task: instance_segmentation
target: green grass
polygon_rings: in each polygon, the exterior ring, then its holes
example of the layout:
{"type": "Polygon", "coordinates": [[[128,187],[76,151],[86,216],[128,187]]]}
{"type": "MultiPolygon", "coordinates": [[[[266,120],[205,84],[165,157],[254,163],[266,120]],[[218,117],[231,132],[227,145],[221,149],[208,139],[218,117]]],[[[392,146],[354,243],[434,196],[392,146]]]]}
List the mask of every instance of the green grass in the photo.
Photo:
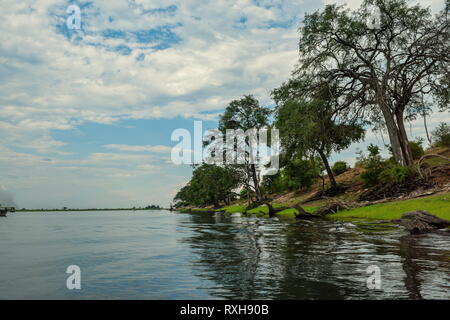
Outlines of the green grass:
{"type": "MultiPolygon", "coordinates": [[[[363,219],[386,220],[399,219],[403,213],[412,211],[421,210],[427,211],[435,215],[444,219],[450,220],[450,192],[445,194],[437,195],[421,198],[383,203],[343,211],[327,216],[334,219],[347,220],[363,219]]],[[[224,211],[230,214],[244,212],[246,208],[246,203],[240,203],[224,207],[218,211],[224,211]]],[[[268,207],[264,205],[248,211],[246,213],[259,217],[268,217],[268,207]]],[[[318,201],[302,205],[305,211],[312,213],[323,205],[324,201],[318,201]]],[[[296,209],[290,208],[277,213],[277,217],[289,219],[295,218],[296,209]]],[[[277,208],[284,206],[289,206],[291,203],[274,203],[272,207],[277,208]]],[[[212,209],[195,209],[196,212],[201,211],[206,211],[212,209]]]]}
{"type": "Polygon", "coordinates": [[[403,213],[412,211],[421,210],[427,211],[432,214],[444,219],[450,220],[450,193],[409,200],[397,201],[377,204],[339,212],[335,214],[330,215],[331,218],[360,218],[369,219],[386,220],[397,219],[401,217],[403,213]]]}
{"type": "Polygon", "coordinates": [[[244,212],[246,205],[244,204],[234,204],[236,205],[232,205],[221,208],[220,210],[222,210],[226,212],[231,214],[232,213],[244,212]]]}

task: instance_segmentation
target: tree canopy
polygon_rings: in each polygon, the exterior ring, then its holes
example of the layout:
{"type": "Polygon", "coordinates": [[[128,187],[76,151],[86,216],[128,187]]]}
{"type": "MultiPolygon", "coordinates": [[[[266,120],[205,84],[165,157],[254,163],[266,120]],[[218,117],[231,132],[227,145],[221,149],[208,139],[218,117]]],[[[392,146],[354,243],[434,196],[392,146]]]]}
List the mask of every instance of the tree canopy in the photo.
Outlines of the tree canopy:
{"type": "Polygon", "coordinates": [[[306,90],[307,85],[303,81],[295,80],[290,80],[281,87],[273,91],[273,96],[278,105],[276,119],[276,125],[280,132],[283,150],[289,158],[313,157],[316,153],[320,156],[328,175],[332,188],[337,186],[328,159],[332,152],[338,152],[348,147],[353,142],[361,140],[364,136],[363,123],[357,118],[348,118],[334,101],[333,96],[334,88],[327,85],[316,91],[310,92],[306,90]]]}
{"type": "MultiPolygon", "coordinates": [[[[260,105],[258,101],[252,95],[246,95],[240,99],[231,101],[226,108],[224,113],[220,116],[219,123],[219,130],[225,134],[227,130],[232,129],[245,131],[253,129],[260,129],[269,126],[269,117],[271,113],[270,109],[260,105]]],[[[234,167],[242,173],[244,177],[242,181],[247,189],[252,189],[255,193],[257,201],[262,201],[262,196],[260,188],[260,178],[257,171],[257,166],[254,162],[250,161],[251,157],[250,152],[256,153],[256,150],[250,150],[252,147],[248,137],[244,142],[239,142],[237,138],[233,149],[243,149],[247,153],[245,163],[243,164],[234,165],[234,167]],[[243,146],[237,145],[241,143],[245,144],[243,146]]]]}
{"type": "Polygon", "coordinates": [[[300,59],[298,67],[295,71],[295,76],[301,79],[310,78],[309,91],[319,88],[325,83],[332,82],[336,84],[336,99],[341,107],[359,116],[368,118],[375,122],[381,122],[386,126],[395,158],[400,163],[407,165],[413,164],[404,123],[404,116],[412,101],[424,95],[433,96],[436,103],[444,110],[449,108],[449,83],[450,43],[449,39],[450,23],[444,10],[434,18],[429,9],[418,6],[409,6],[405,0],[365,0],[362,6],[356,11],[349,11],[338,5],[328,5],[325,9],[306,16],[299,43],[300,59]],[[373,6],[379,13],[379,26],[375,28],[369,23],[373,6]]]}
{"type": "Polygon", "coordinates": [[[204,163],[194,168],[192,177],[188,184],[182,188],[176,195],[174,199],[182,205],[200,205],[198,206],[210,205],[219,206],[219,201],[229,202],[229,200],[233,195],[232,191],[238,187],[240,183],[240,177],[237,171],[231,167],[227,166],[221,166],[204,163]]]}

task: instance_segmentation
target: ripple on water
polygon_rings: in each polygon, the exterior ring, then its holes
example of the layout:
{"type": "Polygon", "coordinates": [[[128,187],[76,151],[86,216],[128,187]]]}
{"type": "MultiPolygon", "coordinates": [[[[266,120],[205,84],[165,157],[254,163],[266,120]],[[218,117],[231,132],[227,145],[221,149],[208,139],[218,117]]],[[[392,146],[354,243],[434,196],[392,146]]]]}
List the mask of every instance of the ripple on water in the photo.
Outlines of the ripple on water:
{"type": "Polygon", "coordinates": [[[390,223],[359,220],[355,222],[327,221],[282,221],[223,215],[195,214],[176,214],[163,211],[128,212],[21,213],[10,216],[0,222],[0,298],[117,299],[229,299],[361,299],[450,298],[450,238],[432,234],[411,237],[390,223]],[[65,287],[67,265],[76,264],[82,268],[83,286],[82,292],[70,292],[65,287]],[[382,286],[380,290],[367,290],[367,267],[377,265],[381,272],[382,286]]]}

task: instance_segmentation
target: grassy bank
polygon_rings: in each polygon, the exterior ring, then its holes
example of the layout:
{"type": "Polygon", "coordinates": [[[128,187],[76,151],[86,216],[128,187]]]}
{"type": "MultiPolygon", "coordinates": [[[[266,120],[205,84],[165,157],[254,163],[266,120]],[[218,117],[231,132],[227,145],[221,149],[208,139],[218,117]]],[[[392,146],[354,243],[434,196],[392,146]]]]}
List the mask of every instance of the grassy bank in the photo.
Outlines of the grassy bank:
{"type": "Polygon", "coordinates": [[[437,195],[422,198],[376,204],[349,210],[345,210],[329,216],[336,219],[343,218],[360,218],[384,220],[396,219],[400,218],[403,213],[412,211],[421,210],[427,211],[441,218],[450,220],[450,193],[443,194],[437,195]]]}
{"type": "MultiPolygon", "coordinates": [[[[350,210],[346,210],[327,216],[333,219],[363,219],[386,220],[399,219],[403,213],[412,211],[421,210],[427,211],[435,215],[444,219],[450,220],[450,193],[435,195],[421,198],[397,201],[375,204],[350,210]]],[[[235,204],[233,205],[224,207],[215,211],[224,211],[229,214],[245,212],[246,204],[235,204]]],[[[268,208],[264,205],[248,211],[246,213],[259,217],[268,217],[268,208]]],[[[295,214],[296,210],[292,208],[276,213],[279,218],[295,218],[295,214]]],[[[312,213],[320,207],[325,202],[320,201],[307,204],[302,207],[307,211],[312,213]]],[[[193,212],[200,213],[211,213],[211,209],[192,209],[193,212]]],[[[274,208],[288,206],[292,203],[273,203],[274,208]]],[[[180,211],[188,212],[185,209],[180,211]]]]}

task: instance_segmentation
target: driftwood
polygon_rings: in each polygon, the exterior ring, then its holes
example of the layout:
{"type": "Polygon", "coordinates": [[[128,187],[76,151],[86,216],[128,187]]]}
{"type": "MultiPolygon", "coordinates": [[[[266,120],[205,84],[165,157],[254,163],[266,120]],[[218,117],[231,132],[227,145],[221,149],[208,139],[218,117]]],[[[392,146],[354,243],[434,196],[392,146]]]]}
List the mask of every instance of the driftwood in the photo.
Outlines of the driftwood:
{"type": "Polygon", "coordinates": [[[342,210],[347,210],[356,207],[356,205],[352,205],[338,200],[332,200],[325,205],[318,209],[315,213],[315,214],[323,216],[323,215],[332,214],[342,210]]]}
{"type": "Polygon", "coordinates": [[[450,161],[450,158],[437,154],[429,154],[422,156],[419,160],[417,164],[418,172],[421,178],[424,179],[425,179],[425,177],[422,171],[421,166],[422,163],[424,159],[432,157],[437,157],[450,161]]]}
{"type": "Polygon", "coordinates": [[[304,203],[312,202],[317,200],[321,200],[325,198],[335,197],[336,196],[345,193],[345,192],[348,188],[348,186],[340,184],[335,187],[333,187],[323,190],[321,190],[314,194],[314,195],[303,202],[304,203]]]}
{"type": "Polygon", "coordinates": [[[296,219],[305,219],[320,218],[321,216],[314,214],[309,213],[304,210],[300,205],[301,204],[296,204],[290,207],[283,207],[273,208],[273,206],[268,202],[263,203],[268,206],[269,213],[269,217],[275,217],[276,213],[289,209],[295,209],[299,212],[298,213],[294,212],[296,219]]]}
{"type": "Polygon", "coordinates": [[[291,207],[295,209],[299,212],[298,214],[294,212],[296,219],[306,219],[321,218],[322,216],[315,213],[313,214],[307,212],[298,204],[294,205],[291,207]]]}
{"type": "MultiPolygon", "coordinates": [[[[392,221],[402,226],[408,231],[412,234],[421,234],[431,232],[450,227],[450,221],[445,220],[435,216],[425,211],[416,211],[412,212],[408,212],[403,214],[401,219],[392,221]]],[[[448,230],[441,232],[438,233],[442,233],[450,235],[450,233],[448,230]]]]}
{"type": "Polygon", "coordinates": [[[434,187],[434,183],[423,179],[415,179],[411,178],[401,182],[391,182],[375,186],[359,195],[358,201],[376,201],[384,199],[396,198],[398,197],[405,196],[419,189],[428,189],[434,187]]]}
{"type": "Polygon", "coordinates": [[[269,216],[274,217],[278,212],[283,211],[289,209],[295,209],[299,212],[294,212],[297,219],[306,219],[321,218],[328,214],[335,213],[339,211],[353,208],[356,206],[337,200],[332,200],[324,206],[319,209],[314,213],[310,213],[306,211],[301,207],[300,203],[295,204],[289,207],[283,207],[275,208],[268,202],[263,203],[268,206],[269,212],[269,216]]]}

